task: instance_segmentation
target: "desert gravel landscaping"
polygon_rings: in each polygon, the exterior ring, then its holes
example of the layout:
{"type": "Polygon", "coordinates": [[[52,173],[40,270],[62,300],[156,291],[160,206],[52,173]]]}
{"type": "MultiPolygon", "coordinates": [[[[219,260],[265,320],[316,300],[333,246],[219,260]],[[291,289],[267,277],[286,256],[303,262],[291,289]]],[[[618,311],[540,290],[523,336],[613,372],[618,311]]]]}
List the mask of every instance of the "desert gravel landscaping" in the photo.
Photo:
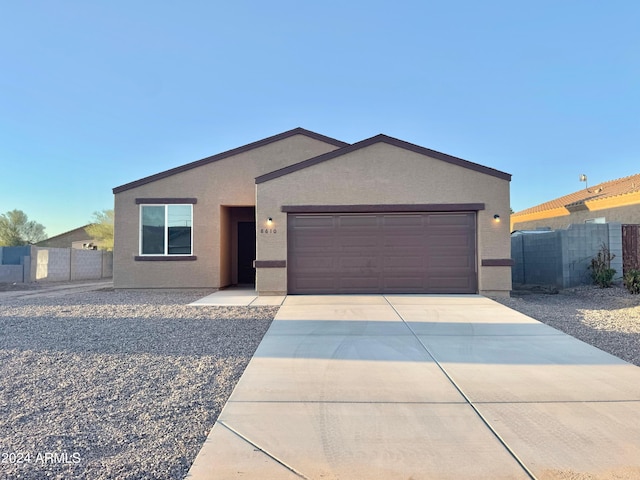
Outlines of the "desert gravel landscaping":
{"type": "Polygon", "coordinates": [[[46,298],[0,299],[0,478],[54,479],[183,479],[221,409],[270,324],[278,307],[188,307],[188,303],[207,295],[210,291],[170,292],[128,292],[99,291],[46,298]]]}
{"type": "Polygon", "coordinates": [[[640,295],[632,295],[619,284],[609,288],[601,288],[594,286],[584,286],[563,290],[556,294],[532,294],[526,290],[515,290],[511,298],[493,299],[507,306],[612,354],[640,367],[640,295]]]}
{"type": "MultiPolygon", "coordinates": [[[[0,478],[170,479],[183,479],[220,411],[274,317],[278,307],[191,307],[186,304],[211,293],[207,291],[170,292],[106,290],[49,297],[0,298],[0,478]]],[[[609,289],[581,287],[554,295],[522,294],[498,301],[630,362],[640,366],[640,296],[632,296],[619,286],[609,289]]]]}

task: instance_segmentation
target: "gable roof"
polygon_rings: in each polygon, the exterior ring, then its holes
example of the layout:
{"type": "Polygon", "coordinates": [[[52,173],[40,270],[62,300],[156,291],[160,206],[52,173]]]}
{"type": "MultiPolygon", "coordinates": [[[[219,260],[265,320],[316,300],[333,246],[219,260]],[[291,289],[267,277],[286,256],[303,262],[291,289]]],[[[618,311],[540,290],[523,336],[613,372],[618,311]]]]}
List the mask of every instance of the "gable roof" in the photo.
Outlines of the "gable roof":
{"type": "Polygon", "coordinates": [[[511,216],[514,217],[563,208],[570,210],[577,209],[589,202],[607,199],[611,199],[632,193],[640,192],[640,173],[630,176],[601,183],[597,185],[577,191],[572,193],[515,213],[511,216]]]}
{"type": "Polygon", "coordinates": [[[414,152],[452,164],[510,181],[512,176],[507,173],[439,152],[382,134],[370,138],[338,149],[301,162],[260,176],[256,178],[256,184],[262,183],[329,160],[378,143],[384,143],[414,152]]]}
{"type": "Polygon", "coordinates": [[[333,138],[326,136],[298,127],[288,131],[230,150],[196,161],[168,170],[113,188],[113,193],[115,194],[146,184],[192,169],[242,153],[297,135],[302,135],[339,147],[343,147],[350,144],[333,138]]]}
{"type": "Polygon", "coordinates": [[[94,224],[92,223],[76,228],[53,236],[41,241],[34,244],[36,246],[45,246],[49,242],[61,239],[65,239],[66,237],[70,237],[79,234],[78,238],[82,238],[91,239],[90,235],[86,233],[85,229],[94,224]]]}

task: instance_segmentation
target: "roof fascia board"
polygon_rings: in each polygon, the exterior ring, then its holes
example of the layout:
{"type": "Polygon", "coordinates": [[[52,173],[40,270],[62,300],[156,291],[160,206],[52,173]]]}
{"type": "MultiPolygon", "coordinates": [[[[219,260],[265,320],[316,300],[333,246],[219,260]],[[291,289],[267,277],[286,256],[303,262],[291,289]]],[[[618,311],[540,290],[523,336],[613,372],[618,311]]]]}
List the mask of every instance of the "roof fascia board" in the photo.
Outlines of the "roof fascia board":
{"type": "Polygon", "coordinates": [[[411,151],[452,164],[496,177],[504,180],[511,181],[511,175],[501,171],[433,150],[381,134],[370,138],[295,164],[260,176],[256,178],[256,184],[260,184],[326,161],[378,143],[384,143],[411,151]]]}
{"type": "Polygon", "coordinates": [[[240,147],[239,147],[174,168],[113,188],[113,193],[116,194],[128,190],[195,168],[236,155],[270,144],[297,135],[301,135],[339,147],[343,147],[349,145],[348,143],[329,137],[299,127],[240,147]]]}

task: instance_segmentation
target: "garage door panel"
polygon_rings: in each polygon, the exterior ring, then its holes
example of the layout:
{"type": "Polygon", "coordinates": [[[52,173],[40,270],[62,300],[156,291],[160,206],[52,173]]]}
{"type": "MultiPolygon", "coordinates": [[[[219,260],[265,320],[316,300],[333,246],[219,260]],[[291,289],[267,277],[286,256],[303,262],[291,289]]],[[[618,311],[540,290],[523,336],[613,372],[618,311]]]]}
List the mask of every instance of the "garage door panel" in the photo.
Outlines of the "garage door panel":
{"type": "Polygon", "coordinates": [[[296,227],[298,230],[307,229],[321,229],[330,228],[333,226],[335,219],[334,217],[329,215],[325,216],[321,215],[296,215],[296,227]]]}
{"type": "Polygon", "coordinates": [[[320,270],[325,269],[331,271],[335,271],[336,267],[336,259],[325,255],[321,256],[311,256],[303,257],[301,256],[294,261],[295,266],[297,269],[312,270],[320,270]]]}
{"type": "Polygon", "coordinates": [[[444,269],[446,272],[457,268],[462,269],[465,273],[470,269],[474,267],[469,258],[458,256],[437,256],[429,259],[425,262],[424,267],[432,269],[444,269]]]}
{"type": "Polygon", "coordinates": [[[396,255],[392,256],[384,257],[384,261],[383,266],[389,268],[393,269],[397,269],[408,268],[415,269],[416,265],[421,265],[423,261],[423,257],[419,255],[413,255],[399,256],[396,255]]]}
{"type": "Polygon", "coordinates": [[[396,235],[386,234],[383,239],[383,244],[385,247],[398,248],[407,248],[416,247],[422,249],[424,249],[425,239],[423,234],[404,234],[399,231],[396,235]]]}
{"type": "Polygon", "coordinates": [[[384,277],[384,286],[389,289],[422,289],[424,284],[424,278],[421,276],[401,276],[397,277],[384,277]]]}
{"type": "Polygon", "coordinates": [[[429,246],[433,248],[440,248],[445,249],[457,247],[469,248],[471,244],[469,240],[464,233],[459,235],[443,235],[441,236],[433,235],[429,237],[429,246]]]}
{"type": "MultiPolygon", "coordinates": [[[[338,263],[341,270],[357,269],[360,270],[375,270],[379,271],[383,259],[377,257],[367,256],[355,256],[351,257],[342,257],[338,258],[338,263]]],[[[372,273],[368,271],[361,272],[368,275],[372,273]]]]}
{"type": "Polygon", "coordinates": [[[377,214],[359,214],[319,215],[316,223],[311,215],[290,214],[288,224],[288,289],[289,293],[317,294],[340,293],[475,293],[477,286],[476,266],[475,213],[445,213],[377,214]]]}
{"type": "Polygon", "coordinates": [[[402,228],[404,227],[409,228],[422,227],[424,224],[424,217],[421,215],[407,215],[400,214],[396,215],[387,215],[383,216],[383,224],[385,227],[398,228],[402,228]]]}
{"type": "Polygon", "coordinates": [[[376,236],[368,235],[363,235],[361,231],[356,234],[346,235],[338,238],[336,242],[339,245],[345,247],[356,247],[360,248],[365,247],[372,247],[377,248],[378,244],[378,240],[376,236]]]}
{"type": "Polygon", "coordinates": [[[368,290],[377,291],[380,287],[380,281],[378,276],[344,276],[339,279],[338,284],[340,289],[345,289],[353,291],[363,291],[368,290]]]}
{"type": "Polygon", "coordinates": [[[432,291],[436,293],[467,293],[470,286],[470,283],[467,277],[443,276],[428,276],[428,282],[432,291]]]}
{"type": "Polygon", "coordinates": [[[474,217],[470,217],[470,214],[464,213],[455,213],[451,214],[437,214],[428,216],[428,225],[433,226],[437,226],[472,225],[471,221],[474,217]]]}
{"type": "Polygon", "coordinates": [[[325,250],[328,248],[332,248],[335,241],[333,237],[329,235],[314,235],[302,234],[304,235],[297,236],[292,243],[296,249],[312,249],[325,250]]]}
{"type": "Polygon", "coordinates": [[[379,219],[376,215],[349,215],[347,216],[338,216],[338,223],[341,228],[360,228],[358,229],[369,227],[375,229],[378,227],[379,219]]]}

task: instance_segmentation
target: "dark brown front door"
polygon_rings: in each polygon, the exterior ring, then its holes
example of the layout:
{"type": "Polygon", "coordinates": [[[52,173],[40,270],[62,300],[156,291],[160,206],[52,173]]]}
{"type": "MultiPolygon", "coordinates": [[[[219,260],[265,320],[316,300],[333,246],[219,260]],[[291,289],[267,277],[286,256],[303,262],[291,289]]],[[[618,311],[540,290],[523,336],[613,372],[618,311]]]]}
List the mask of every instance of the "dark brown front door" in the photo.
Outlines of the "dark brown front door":
{"type": "Polygon", "coordinates": [[[238,284],[255,284],[255,269],[253,263],[255,259],[256,249],[256,222],[238,222],[238,284]]]}
{"type": "Polygon", "coordinates": [[[443,213],[351,214],[290,214],[288,218],[288,292],[294,294],[369,293],[477,293],[476,256],[476,235],[475,212],[443,212],[443,213]]]}

